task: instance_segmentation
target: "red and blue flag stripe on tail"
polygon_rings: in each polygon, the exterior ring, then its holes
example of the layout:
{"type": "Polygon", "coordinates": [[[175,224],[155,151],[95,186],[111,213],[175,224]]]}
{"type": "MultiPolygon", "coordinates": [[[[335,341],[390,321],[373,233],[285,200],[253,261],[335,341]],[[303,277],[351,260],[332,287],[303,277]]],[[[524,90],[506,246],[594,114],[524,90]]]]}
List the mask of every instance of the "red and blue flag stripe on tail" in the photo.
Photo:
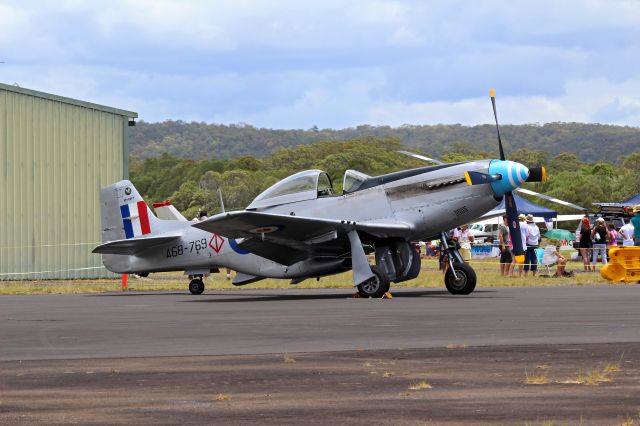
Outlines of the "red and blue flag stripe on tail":
{"type": "Polygon", "coordinates": [[[140,202],[121,205],[120,208],[126,238],[128,239],[151,233],[147,204],[143,201],[138,201],[140,202]]]}

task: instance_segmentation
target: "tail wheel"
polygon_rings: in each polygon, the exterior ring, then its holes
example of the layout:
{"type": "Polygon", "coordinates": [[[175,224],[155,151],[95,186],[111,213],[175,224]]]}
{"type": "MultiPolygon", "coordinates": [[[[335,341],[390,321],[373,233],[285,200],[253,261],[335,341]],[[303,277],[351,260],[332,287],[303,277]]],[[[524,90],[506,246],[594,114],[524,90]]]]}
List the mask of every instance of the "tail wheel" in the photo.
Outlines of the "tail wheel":
{"type": "Polygon", "coordinates": [[[389,291],[390,285],[388,277],[381,269],[376,266],[371,266],[371,270],[374,275],[375,276],[363,282],[357,286],[358,292],[363,298],[381,298],[385,293],[389,291]]]}
{"type": "Polygon", "coordinates": [[[451,294],[458,295],[467,295],[474,291],[477,279],[475,272],[472,267],[467,264],[461,263],[454,263],[453,265],[457,278],[454,275],[450,267],[446,273],[444,281],[447,289],[451,294]]]}
{"type": "Polygon", "coordinates": [[[189,290],[191,294],[198,295],[203,293],[205,289],[205,285],[201,279],[193,279],[189,284],[189,290]]]}

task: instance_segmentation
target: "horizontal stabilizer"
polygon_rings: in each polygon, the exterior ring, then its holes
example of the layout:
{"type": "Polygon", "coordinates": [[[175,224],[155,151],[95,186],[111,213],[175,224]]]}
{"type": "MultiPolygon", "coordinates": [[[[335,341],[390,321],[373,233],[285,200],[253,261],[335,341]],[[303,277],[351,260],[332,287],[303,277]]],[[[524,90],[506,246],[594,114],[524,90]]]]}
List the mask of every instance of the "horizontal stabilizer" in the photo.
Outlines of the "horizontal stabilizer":
{"type": "Polygon", "coordinates": [[[465,178],[469,186],[484,184],[486,184],[500,180],[503,177],[499,174],[494,174],[492,175],[484,173],[473,171],[465,171],[465,178]]]}
{"type": "Polygon", "coordinates": [[[173,241],[181,237],[181,235],[164,235],[166,236],[147,237],[110,241],[97,246],[91,253],[107,254],[134,255],[140,251],[173,241]]]}

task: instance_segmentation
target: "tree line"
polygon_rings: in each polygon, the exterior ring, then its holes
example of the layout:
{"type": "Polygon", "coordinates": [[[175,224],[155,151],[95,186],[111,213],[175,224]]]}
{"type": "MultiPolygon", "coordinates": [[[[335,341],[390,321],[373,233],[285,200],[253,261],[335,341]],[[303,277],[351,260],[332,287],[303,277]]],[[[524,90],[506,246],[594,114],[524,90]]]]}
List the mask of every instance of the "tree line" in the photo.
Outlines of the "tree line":
{"type": "MultiPolygon", "coordinates": [[[[143,158],[132,156],[130,160],[130,178],[148,203],[169,200],[188,218],[196,216],[199,211],[206,211],[210,215],[221,211],[218,194],[221,190],[227,210],[244,208],[262,191],[286,176],[307,169],[320,169],[329,173],[337,192],[341,192],[343,174],[346,169],[354,169],[373,176],[425,165],[422,161],[400,154],[399,150],[416,150],[402,144],[398,138],[362,137],[348,140],[327,141],[284,148],[264,158],[246,155],[230,159],[188,159],[164,153],[158,156],[143,158]]],[[[640,191],[640,151],[620,157],[616,163],[603,160],[588,162],[573,153],[550,154],[544,151],[521,148],[507,154],[508,159],[520,162],[528,166],[544,165],[547,169],[549,177],[545,183],[526,183],[526,187],[594,210],[593,202],[619,202],[640,191]]],[[[494,137],[493,146],[483,151],[467,143],[454,143],[439,156],[442,161],[453,162],[497,157],[494,137]]],[[[532,201],[563,213],[576,213],[567,208],[535,198],[527,197],[532,201]]]]}
{"type": "MultiPolygon", "coordinates": [[[[150,123],[141,121],[131,128],[130,149],[133,156],[143,159],[167,154],[182,158],[195,159],[231,159],[249,155],[258,158],[265,158],[284,148],[312,144],[322,141],[343,141],[371,137],[379,139],[395,138],[407,147],[418,150],[430,156],[441,156],[456,144],[467,144],[479,151],[496,152],[496,134],[494,125],[465,126],[461,125],[406,125],[398,127],[364,125],[339,130],[318,128],[285,130],[257,128],[248,124],[226,125],[197,122],[169,121],[150,123]]],[[[619,164],[622,157],[637,149],[640,138],[640,129],[635,127],[576,123],[550,123],[542,125],[534,124],[501,126],[501,132],[507,153],[519,148],[546,152],[553,157],[563,153],[575,154],[578,159],[585,162],[605,161],[614,164],[619,164]]]]}

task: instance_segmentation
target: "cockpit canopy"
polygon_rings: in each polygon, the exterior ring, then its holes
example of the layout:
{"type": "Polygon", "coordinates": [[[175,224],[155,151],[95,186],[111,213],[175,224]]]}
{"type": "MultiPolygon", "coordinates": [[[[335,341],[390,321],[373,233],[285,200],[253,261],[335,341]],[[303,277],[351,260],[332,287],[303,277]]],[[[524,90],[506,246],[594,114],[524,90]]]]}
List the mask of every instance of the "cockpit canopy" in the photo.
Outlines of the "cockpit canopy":
{"type": "Polygon", "coordinates": [[[315,199],[319,197],[333,196],[334,192],[331,180],[329,176],[326,172],[319,170],[307,170],[290,176],[276,183],[264,191],[254,199],[247,209],[253,209],[285,204],[293,202],[315,199]]]}
{"type": "Polygon", "coordinates": [[[350,193],[358,190],[365,181],[371,177],[361,172],[354,170],[350,169],[345,171],[343,182],[343,193],[350,193]]]}

